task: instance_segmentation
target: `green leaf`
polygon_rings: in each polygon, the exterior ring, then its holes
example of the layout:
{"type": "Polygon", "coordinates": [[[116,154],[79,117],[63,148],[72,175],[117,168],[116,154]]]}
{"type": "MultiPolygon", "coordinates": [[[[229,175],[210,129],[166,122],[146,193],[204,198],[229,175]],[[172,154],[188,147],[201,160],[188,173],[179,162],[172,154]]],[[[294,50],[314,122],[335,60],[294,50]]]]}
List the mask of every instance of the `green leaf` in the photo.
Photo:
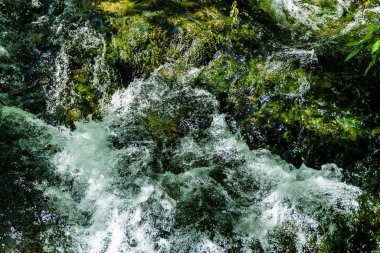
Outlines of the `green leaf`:
{"type": "Polygon", "coordinates": [[[367,35],[360,40],[360,44],[364,43],[371,39],[374,31],[372,30],[368,32],[367,35]]]}
{"type": "Polygon", "coordinates": [[[357,46],[361,44],[360,41],[352,41],[348,43],[347,42],[347,46],[352,47],[357,46]]]}
{"type": "Polygon", "coordinates": [[[380,28],[378,25],[372,24],[368,24],[367,26],[367,30],[370,32],[375,32],[379,30],[380,28]]]}
{"type": "Polygon", "coordinates": [[[359,50],[355,50],[353,51],[346,57],[345,61],[349,61],[349,60],[357,55],[360,51],[359,50]]]}
{"type": "Polygon", "coordinates": [[[373,67],[376,62],[377,57],[376,56],[375,54],[372,58],[372,60],[367,67],[365,71],[364,75],[368,75],[367,74],[372,67],[373,67]]]}
{"type": "Polygon", "coordinates": [[[373,45],[371,53],[373,54],[374,53],[380,48],[380,39],[378,39],[373,45]]]}

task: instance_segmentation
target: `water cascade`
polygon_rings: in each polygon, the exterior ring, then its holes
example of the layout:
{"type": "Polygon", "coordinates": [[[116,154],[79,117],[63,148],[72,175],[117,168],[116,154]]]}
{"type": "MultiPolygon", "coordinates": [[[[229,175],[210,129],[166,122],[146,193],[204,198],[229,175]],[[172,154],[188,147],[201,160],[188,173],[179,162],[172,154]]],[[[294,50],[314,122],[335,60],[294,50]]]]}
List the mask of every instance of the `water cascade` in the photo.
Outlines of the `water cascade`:
{"type": "Polygon", "coordinates": [[[375,88],[372,84],[377,76],[363,77],[354,69],[364,62],[363,57],[351,64],[338,63],[348,50],[339,46],[368,23],[378,21],[379,6],[361,6],[361,12],[354,12],[358,3],[349,0],[327,1],[280,0],[246,1],[167,1],[167,6],[161,6],[162,1],[93,1],[57,0],[51,1],[0,0],[0,47],[0,198],[0,251],[8,253],[190,253],[323,252],[343,251],[362,252],[378,247],[376,239],[368,238],[370,245],[357,243],[367,233],[376,238],[376,218],[380,211],[376,196],[376,179],[367,182],[376,165],[380,136],[375,88]],[[352,87],[363,80],[363,87],[352,87]]]}
{"type": "MultiPolygon", "coordinates": [[[[300,170],[264,150],[251,151],[240,137],[229,132],[224,114],[218,114],[218,102],[209,92],[190,87],[199,70],[192,69],[185,75],[174,82],[168,82],[158,74],[169,67],[163,66],[147,80],[135,80],[126,89],[115,92],[109,103],[104,104],[105,117],[102,122],[87,122],[77,123],[75,132],[64,131],[65,140],[63,150],[55,155],[52,161],[56,173],[63,179],[64,185],[46,187],[44,194],[67,220],[65,233],[73,239],[71,248],[73,252],[115,253],[122,252],[227,252],[235,247],[243,248],[245,252],[254,252],[258,244],[265,251],[272,251],[282,246],[277,234],[285,232],[291,234],[298,252],[305,251],[312,240],[318,245],[322,243],[321,230],[333,236],[341,224],[335,223],[335,219],[353,220],[358,207],[358,197],[362,192],[357,188],[340,182],[341,171],[335,164],[325,164],[320,172],[303,166],[300,170]],[[171,146],[168,142],[171,133],[178,140],[178,146],[171,146]],[[191,117],[185,118],[177,112],[190,109],[191,117]],[[160,129],[163,135],[150,134],[151,128],[160,129]],[[115,148],[111,142],[118,143],[119,148],[115,148]],[[166,162],[162,161],[165,157],[170,157],[166,162]]],[[[350,221],[344,225],[350,230],[350,221]]]]}

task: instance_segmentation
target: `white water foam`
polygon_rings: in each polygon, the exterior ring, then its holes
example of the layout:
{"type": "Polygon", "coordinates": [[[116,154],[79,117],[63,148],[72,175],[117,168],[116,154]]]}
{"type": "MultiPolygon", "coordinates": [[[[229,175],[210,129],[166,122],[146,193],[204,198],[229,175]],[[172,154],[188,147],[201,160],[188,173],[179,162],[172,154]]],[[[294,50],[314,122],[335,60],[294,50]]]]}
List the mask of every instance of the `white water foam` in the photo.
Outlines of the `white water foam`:
{"type": "MultiPolygon", "coordinates": [[[[340,169],[333,165],[326,165],[320,172],[304,166],[298,170],[265,150],[251,151],[243,140],[229,131],[224,115],[217,114],[217,101],[206,91],[188,88],[185,82],[191,82],[197,72],[191,70],[190,74],[174,85],[160,79],[157,73],[147,80],[135,80],[128,88],[115,93],[106,111],[108,115],[103,122],[78,123],[75,131],[66,133],[66,143],[63,151],[57,154],[53,161],[57,173],[66,183],[60,186],[45,188],[45,194],[68,220],[66,232],[73,239],[71,251],[81,253],[107,253],[178,252],[226,252],[232,247],[233,241],[239,240],[242,252],[254,252],[250,245],[257,241],[266,252],[271,252],[281,245],[275,233],[284,230],[295,235],[294,243],[298,253],[302,252],[312,240],[318,246],[326,235],[332,235],[339,229],[334,222],[335,218],[344,219],[349,228],[353,216],[358,209],[358,197],[361,193],[358,188],[340,182],[340,169]],[[138,126],[151,110],[157,110],[164,115],[172,116],[190,101],[195,103],[194,117],[203,112],[211,113],[211,125],[204,129],[194,128],[178,140],[178,144],[173,147],[171,159],[168,164],[161,165],[169,170],[158,174],[153,171],[155,143],[146,129],[141,132],[129,131],[144,126],[138,126]],[[188,214],[184,206],[191,205],[198,206],[205,200],[197,195],[202,188],[223,197],[226,211],[206,213],[201,209],[198,217],[190,218],[195,220],[189,223],[176,223],[188,214]],[[212,232],[198,228],[196,224],[206,219],[215,219],[214,215],[222,215],[231,211],[238,214],[232,228],[232,235],[228,236],[217,229],[212,232]],[[126,142],[120,150],[112,146],[111,137],[125,139],[134,137],[138,141],[126,142]],[[217,183],[208,173],[222,167],[225,177],[224,181],[217,183]],[[171,197],[166,180],[177,184],[175,197],[171,197]],[[183,172],[176,174],[170,172],[170,166],[183,168],[183,172]],[[198,131],[205,131],[203,139],[196,136],[198,131]],[[209,235],[216,232],[215,238],[209,235]],[[138,139],[135,135],[141,134],[138,139]]],[[[210,202],[210,208],[219,208],[210,202]]],[[[216,219],[214,226],[223,221],[216,219]]]]}

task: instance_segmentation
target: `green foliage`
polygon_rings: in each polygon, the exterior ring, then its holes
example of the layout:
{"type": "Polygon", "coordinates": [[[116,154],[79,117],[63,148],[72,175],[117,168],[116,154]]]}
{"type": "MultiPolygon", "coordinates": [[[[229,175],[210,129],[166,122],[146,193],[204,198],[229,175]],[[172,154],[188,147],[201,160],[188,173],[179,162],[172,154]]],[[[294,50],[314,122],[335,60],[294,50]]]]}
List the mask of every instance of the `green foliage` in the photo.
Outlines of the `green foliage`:
{"type": "Polygon", "coordinates": [[[362,4],[362,6],[366,8],[373,7],[376,5],[378,5],[380,2],[379,0],[365,0],[362,4]]]}
{"type": "Polygon", "coordinates": [[[360,204],[361,208],[358,215],[358,224],[356,228],[356,232],[350,240],[355,246],[354,250],[358,250],[357,252],[375,252],[379,252],[374,249],[379,249],[380,245],[380,198],[372,196],[367,193],[362,196],[360,200],[360,204]]]}
{"type": "Polygon", "coordinates": [[[235,0],[232,5],[230,13],[230,17],[232,18],[232,22],[233,24],[237,24],[238,22],[239,9],[237,7],[237,3],[235,0]]]}
{"type": "Polygon", "coordinates": [[[371,55],[371,60],[366,69],[364,73],[366,76],[368,73],[377,62],[380,62],[380,26],[371,24],[367,26],[367,33],[364,37],[357,41],[352,41],[347,44],[348,46],[353,48],[353,49],[348,56],[347,56],[345,61],[348,61],[359,54],[368,51],[371,55]]]}

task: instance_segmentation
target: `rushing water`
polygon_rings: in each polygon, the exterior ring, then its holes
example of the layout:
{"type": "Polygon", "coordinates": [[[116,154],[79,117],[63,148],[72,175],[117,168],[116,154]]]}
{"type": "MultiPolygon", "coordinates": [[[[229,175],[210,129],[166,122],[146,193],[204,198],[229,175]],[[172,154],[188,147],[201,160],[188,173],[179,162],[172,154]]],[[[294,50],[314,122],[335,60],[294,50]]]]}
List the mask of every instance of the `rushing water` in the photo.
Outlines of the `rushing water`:
{"type": "MultiPolygon", "coordinates": [[[[90,73],[91,88],[98,94],[101,119],[92,120],[91,115],[74,123],[72,130],[62,126],[49,126],[57,149],[45,156],[51,178],[35,180],[33,187],[40,191],[51,210],[45,212],[40,222],[47,223],[59,217],[60,225],[53,228],[61,231],[63,236],[56,241],[40,239],[44,252],[107,253],[192,252],[197,253],[248,252],[314,252],[324,247],[324,243],[344,231],[354,231],[362,192],[359,188],[343,182],[342,169],[334,164],[326,164],[316,170],[303,165],[299,169],[266,150],[251,150],[238,132],[232,132],[224,114],[220,113],[220,104],[213,94],[194,85],[202,69],[186,66],[179,69],[175,64],[162,65],[147,78],[135,79],[124,88],[110,89],[112,74],[106,60],[107,44],[105,35],[93,28],[89,22],[79,19],[72,23],[64,17],[64,13],[52,23],[51,43],[60,45],[58,50],[48,56],[52,74],[41,81],[46,98],[47,113],[58,118],[76,105],[79,95],[75,90],[73,66],[79,65],[75,53],[81,52],[86,58],[80,67],[90,73]]],[[[322,24],[341,17],[348,8],[350,1],[341,1],[326,15],[312,2],[306,5],[301,1],[271,1],[270,7],[280,19],[290,15],[298,22],[318,31],[322,24]]],[[[318,59],[314,50],[283,46],[265,59],[261,73],[269,77],[280,70],[287,71],[292,61],[311,68],[317,65],[318,59]]],[[[15,115],[17,119],[26,118],[31,130],[38,124],[38,132],[48,125],[26,113],[7,108],[0,111],[1,119],[15,115]]],[[[311,84],[306,76],[298,79],[299,88],[286,96],[300,98],[309,91],[311,84]]],[[[32,141],[20,144],[36,152],[51,145],[47,139],[35,148],[32,141]]],[[[8,233],[17,245],[24,235],[12,226],[8,233]]],[[[362,22],[359,15],[346,27],[347,31],[362,22]]],[[[43,16],[34,21],[36,26],[47,19],[43,16]]],[[[9,54],[0,44],[0,56],[9,54]]],[[[39,8],[39,1],[33,1],[34,8],[39,8]]],[[[366,11],[378,13],[378,7],[366,11]]],[[[186,54],[197,54],[193,48],[186,54]]],[[[68,7],[72,1],[63,1],[68,7]]]]}
{"type": "Polygon", "coordinates": [[[358,208],[359,189],[340,182],[341,176],[339,168],[332,164],[327,164],[319,171],[304,167],[297,169],[264,150],[251,151],[242,139],[228,130],[224,115],[218,114],[218,104],[214,97],[205,91],[189,87],[199,70],[193,69],[175,82],[168,82],[159,75],[160,69],[147,80],[135,80],[124,90],[118,90],[104,106],[105,117],[102,122],[77,122],[75,132],[63,131],[65,138],[64,147],[51,161],[57,174],[64,179],[62,185],[50,186],[44,189],[44,194],[67,220],[66,235],[72,238],[71,251],[100,253],[145,252],[224,252],[239,248],[241,252],[256,252],[258,247],[267,252],[282,249],[281,233],[288,233],[298,252],[305,252],[313,240],[316,245],[322,243],[321,234],[334,236],[341,225],[338,220],[347,220],[345,229],[350,229],[350,222],[358,208]],[[186,108],[192,108],[191,118],[180,118],[177,122],[183,129],[176,146],[169,145],[163,136],[155,136],[150,128],[175,127],[161,122],[149,125],[149,116],[156,114],[163,118],[173,119],[186,108]],[[169,156],[165,164],[160,156],[169,156]],[[119,143],[116,149],[113,143],[119,143]]]}
{"type": "Polygon", "coordinates": [[[332,2],[307,1],[293,0],[277,0],[273,1],[263,1],[262,5],[267,5],[270,11],[274,13],[275,16],[282,21],[288,20],[290,19],[299,24],[304,25],[314,30],[324,29],[327,23],[332,22],[337,22],[344,14],[350,10],[350,6],[353,1],[347,0],[340,0],[332,2]]]}

